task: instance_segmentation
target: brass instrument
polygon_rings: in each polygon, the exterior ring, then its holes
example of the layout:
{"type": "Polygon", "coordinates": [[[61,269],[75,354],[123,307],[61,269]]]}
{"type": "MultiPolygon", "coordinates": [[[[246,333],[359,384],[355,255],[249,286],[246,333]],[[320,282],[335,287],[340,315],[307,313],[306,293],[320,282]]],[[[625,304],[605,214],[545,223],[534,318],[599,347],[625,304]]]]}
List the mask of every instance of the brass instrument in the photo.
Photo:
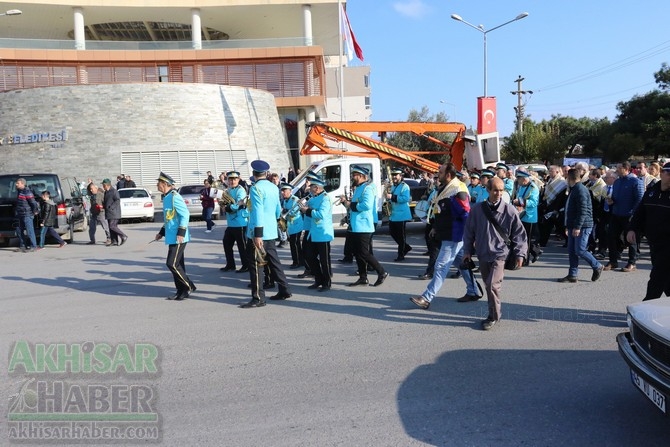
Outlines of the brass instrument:
{"type": "MultiPolygon", "coordinates": [[[[289,209],[284,209],[282,206],[282,212],[278,221],[279,229],[284,232],[287,231],[287,220],[289,215],[293,213],[296,209],[301,207],[306,204],[311,197],[311,194],[310,194],[299,200],[289,209]]],[[[292,198],[297,196],[291,196],[292,198]]]]}
{"type": "Polygon", "coordinates": [[[224,207],[228,205],[230,205],[236,203],[236,201],[234,197],[229,193],[228,188],[224,188],[226,189],[221,190],[221,197],[219,200],[219,204],[224,207]]]}
{"type": "Polygon", "coordinates": [[[382,215],[385,217],[390,217],[392,211],[391,208],[391,202],[389,198],[388,200],[386,195],[391,194],[392,188],[393,187],[392,183],[387,183],[384,188],[384,200],[382,206],[382,215]]]}
{"type": "Polygon", "coordinates": [[[342,203],[342,201],[351,201],[351,193],[347,191],[347,186],[345,186],[344,189],[344,194],[338,197],[333,204],[333,206],[336,206],[342,203]]]}

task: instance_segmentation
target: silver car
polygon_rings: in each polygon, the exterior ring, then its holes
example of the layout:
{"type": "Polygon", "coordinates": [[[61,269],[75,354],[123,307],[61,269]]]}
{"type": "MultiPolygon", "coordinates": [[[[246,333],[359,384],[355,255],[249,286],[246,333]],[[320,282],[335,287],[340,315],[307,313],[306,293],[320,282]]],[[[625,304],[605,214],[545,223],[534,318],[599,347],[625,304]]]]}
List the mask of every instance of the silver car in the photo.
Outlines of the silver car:
{"type": "MultiPolygon", "coordinates": [[[[200,184],[192,184],[190,185],[184,185],[178,188],[178,192],[183,198],[190,213],[191,217],[201,217],[203,208],[202,207],[200,197],[200,193],[204,188],[204,186],[200,184]]],[[[212,219],[215,220],[219,219],[220,213],[220,207],[217,201],[215,199],[214,209],[212,215],[212,219]]]]}

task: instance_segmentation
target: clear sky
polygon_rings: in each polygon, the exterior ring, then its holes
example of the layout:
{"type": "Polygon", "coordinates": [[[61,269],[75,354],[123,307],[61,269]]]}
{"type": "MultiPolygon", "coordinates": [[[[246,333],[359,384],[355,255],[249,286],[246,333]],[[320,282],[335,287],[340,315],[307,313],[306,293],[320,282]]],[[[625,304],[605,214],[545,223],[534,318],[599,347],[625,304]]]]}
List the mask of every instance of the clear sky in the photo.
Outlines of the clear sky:
{"type": "Polygon", "coordinates": [[[371,66],[372,121],[406,120],[409,110],[427,106],[432,114],[443,111],[453,120],[476,128],[476,98],[484,94],[484,33],[450,18],[455,13],[476,26],[482,25],[488,30],[512,19],[522,12],[529,12],[528,17],[487,33],[488,63],[488,95],[497,97],[498,131],[506,137],[514,130],[516,95],[510,94],[517,89],[516,78],[525,78],[521,89],[534,91],[532,95],[524,95],[526,115],[535,121],[549,119],[553,115],[614,119],[617,113],[616,104],[656,88],[653,76],[663,62],[670,62],[670,0],[639,0],[635,2],[616,0],[349,0],[347,4],[348,15],[356,37],[364,53],[364,63],[354,59],[353,63],[371,66]]]}

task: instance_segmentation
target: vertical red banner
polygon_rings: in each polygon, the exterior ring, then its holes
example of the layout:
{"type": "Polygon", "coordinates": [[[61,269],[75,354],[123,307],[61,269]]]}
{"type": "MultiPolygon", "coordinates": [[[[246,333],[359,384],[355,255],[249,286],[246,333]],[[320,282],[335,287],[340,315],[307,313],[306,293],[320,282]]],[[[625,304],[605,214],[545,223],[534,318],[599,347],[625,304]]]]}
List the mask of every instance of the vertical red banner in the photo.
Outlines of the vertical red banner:
{"type": "Polygon", "coordinates": [[[478,105],[478,111],[477,115],[478,117],[477,134],[484,134],[494,132],[497,130],[496,117],[496,97],[477,97],[478,105]]]}

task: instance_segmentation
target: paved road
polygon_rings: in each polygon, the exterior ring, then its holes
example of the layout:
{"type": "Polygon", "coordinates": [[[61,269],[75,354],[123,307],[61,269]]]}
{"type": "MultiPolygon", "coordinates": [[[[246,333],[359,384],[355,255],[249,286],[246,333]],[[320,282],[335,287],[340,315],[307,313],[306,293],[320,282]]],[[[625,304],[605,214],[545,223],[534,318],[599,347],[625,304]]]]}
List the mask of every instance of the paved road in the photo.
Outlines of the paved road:
{"type": "MultiPolygon", "coordinates": [[[[161,223],[123,225],[130,237],[124,247],[87,246],[85,234],[76,233],[76,242],[62,249],[49,247],[34,254],[15,253],[10,249],[0,249],[2,267],[0,301],[2,309],[0,358],[8,359],[13,342],[149,342],[161,347],[160,376],[148,379],[159,395],[157,407],[162,419],[162,444],[174,446],[208,445],[227,446],[602,446],[666,446],[670,429],[667,419],[631,385],[628,369],[616,350],[615,335],[625,329],[625,306],[642,298],[650,265],[645,258],[636,273],[605,272],[600,282],[590,283],[590,270],[582,269],[578,284],[558,284],[555,279],[567,274],[567,256],[560,246],[549,247],[539,263],[509,275],[504,284],[504,320],[490,332],[480,331],[479,321],[487,315],[485,300],[461,305],[454,300],[465,292],[462,280],[450,278],[429,311],[420,310],[408,301],[409,293],[421,293],[427,282],[413,279],[423,270],[427,258],[421,255],[421,231],[414,225],[411,243],[417,247],[403,264],[390,262],[395,256],[388,235],[375,239],[375,251],[392,275],[381,288],[346,288],[353,267],[337,264],[331,293],[310,293],[308,280],[295,279],[296,271],[289,271],[294,296],[289,300],[250,311],[236,307],[249,299],[246,276],[220,272],[223,222],[207,235],[201,221],[192,225],[194,239],[187,247],[187,268],[199,291],[182,303],[163,299],[172,291],[171,278],[164,266],[165,246],[150,242],[161,223]]],[[[18,390],[22,377],[3,373],[2,402],[18,390]]],[[[333,246],[333,260],[340,256],[343,239],[338,237],[333,246]]],[[[7,424],[1,424],[0,444],[7,444],[7,424]]],[[[288,249],[279,251],[287,261],[288,249]]]]}

